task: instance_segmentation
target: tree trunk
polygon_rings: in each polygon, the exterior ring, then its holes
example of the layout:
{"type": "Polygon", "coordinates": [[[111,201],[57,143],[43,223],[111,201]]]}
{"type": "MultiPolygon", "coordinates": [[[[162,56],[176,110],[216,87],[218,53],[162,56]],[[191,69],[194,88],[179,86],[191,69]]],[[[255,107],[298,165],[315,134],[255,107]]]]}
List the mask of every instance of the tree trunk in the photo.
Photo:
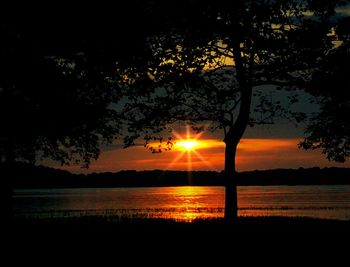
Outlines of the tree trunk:
{"type": "Polygon", "coordinates": [[[250,115],[250,111],[252,96],[251,78],[244,65],[244,64],[240,47],[240,43],[236,42],[234,45],[233,50],[237,74],[237,79],[240,85],[240,89],[241,97],[239,111],[236,121],[232,125],[226,134],[224,141],[226,145],[225,150],[225,220],[230,221],[237,221],[238,215],[237,186],[237,178],[235,162],[237,147],[248,125],[250,115]]]}
{"type": "Polygon", "coordinates": [[[235,161],[236,151],[237,145],[231,142],[226,142],[225,151],[225,212],[224,216],[227,221],[236,221],[238,217],[238,208],[237,191],[237,187],[235,165],[235,161]]]}

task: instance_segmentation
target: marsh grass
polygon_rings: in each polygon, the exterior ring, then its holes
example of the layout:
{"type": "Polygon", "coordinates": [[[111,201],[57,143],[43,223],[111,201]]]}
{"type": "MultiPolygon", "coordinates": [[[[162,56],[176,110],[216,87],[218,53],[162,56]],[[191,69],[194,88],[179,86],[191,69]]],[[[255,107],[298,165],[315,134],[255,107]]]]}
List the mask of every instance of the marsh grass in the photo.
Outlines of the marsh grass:
{"type": "MultiPolygon", "coordinates": [[[[110,209],[66,210],[53,210],[29,212],[20,213],[16,212],[14,216],[16,219],[39,220],[46,219],[50,220],[57,219],[82,219],[90,217],[102,218],[104,220],[118,222],[127,219],[133,220],[144,219],[162,219],[180,222],[194,222],[202,220],[219,220],[223,218],[224,208],[193,207],[177,207],[175,208],[162,208],[110,209]]],[[[304,217],[310,218],[310,211],[312,211],[311,215],[313,217],[325,219],[332,219],[337,218],[337,214],[338,210],[350,209],[347,207],[300,207],[296,207],[281,206],[277,207],[245,207],[239,208],[239,215],[241,218],[248,217],[264,217],[268,218],[273,217],[285,217],[289,218],[304,217]]],[[[345,218],[344,216],[343,220],[350,220],[350,218],[345,218]]]]}
{"type": "Polygon", "coordinates": [[[72,231],[81,232],[87,232],[122,233],[142,232],[146,231],[175,233],[180,231],[197,232],[217,232],[236,233],[267,232],[334,232],[350,234],[350,220],[346,221],[325,219],[319,219],[303,217],[241,217],[235,222],[227,222],[221,218],[214,218],[194,219],[190,221],[186,221],[169,218],[170,219],[160,218],[149,218],[145,215],[135,214],[131,216],[110,215],[102,214],[98,216],[89,216],[89,215],[74,217],[40,218],[14,218],[12,226],[12,231],[31,231],[68,232],[72,231]]]}

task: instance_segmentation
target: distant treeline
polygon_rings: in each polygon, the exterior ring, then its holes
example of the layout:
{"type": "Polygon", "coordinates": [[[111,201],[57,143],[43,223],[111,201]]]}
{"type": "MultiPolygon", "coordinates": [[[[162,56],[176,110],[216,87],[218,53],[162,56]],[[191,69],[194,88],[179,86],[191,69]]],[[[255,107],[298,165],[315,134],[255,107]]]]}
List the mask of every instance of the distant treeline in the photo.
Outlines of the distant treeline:
{"type": "MultiPolygon", "coordinates": [[[[220,186],[224,185],[224,176],[222,172],[206,171],[195,171],[191,172],[183,171],[165,171],[161,170],[145,171],[128,171],[96,173],[88,174],[73,174],[67,171],[42,166],[38,166],[22,163],[16,163],[16,165],[11,167],[0,166],[1,175],[11,176],[14,188],[40,188],[71,187],[130,187],[175,186],[193,185],[210,186],[220,186]]],[[[321,169],[317,168],[281,169],[244,172],[238,173],[237,180],[238,185],[295,185],[350,184],[350,168],[327,168],[321,169]]]]}

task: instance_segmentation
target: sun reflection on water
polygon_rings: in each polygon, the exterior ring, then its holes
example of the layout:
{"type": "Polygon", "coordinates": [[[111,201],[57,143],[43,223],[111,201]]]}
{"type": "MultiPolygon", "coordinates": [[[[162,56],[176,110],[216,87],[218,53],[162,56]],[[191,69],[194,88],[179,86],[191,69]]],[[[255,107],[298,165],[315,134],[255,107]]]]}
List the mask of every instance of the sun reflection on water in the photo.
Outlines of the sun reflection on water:
{"type": "MultiPolygon", "coordinates": [[[[14,216],[19,217],[52,218],[94,216],[100,216],[109,217],[112,221],[121,218],[158,218],[192,222],[197,219],[203,219],[222,218],[224,213],[224,187],[180,186],[178,187],[127,188],[90,188],[68,189],[27,189],[15,190],[13,201],[14,216]]],[[[350,186],[248,186],[238,188],[239,216],[304,216],[318,218],[349,220],[350,216],[350,200],[349,196],[350,186]]]]}
{"type": "Polygon", "coordinates": [[[196,219],[203,218],[207,218],[208,216],[212,217],[213,215],[211,212],[210,215],[207,211],[209,207],[209,203],[206,199],[208,195],[208,188],[203,187],[187,186],[182,187],[175,187],[173,192],[177,197],[174,206],[178,212],[170,214],[169,218],[177,220],[186,221],[190,222],[196,219]]]}

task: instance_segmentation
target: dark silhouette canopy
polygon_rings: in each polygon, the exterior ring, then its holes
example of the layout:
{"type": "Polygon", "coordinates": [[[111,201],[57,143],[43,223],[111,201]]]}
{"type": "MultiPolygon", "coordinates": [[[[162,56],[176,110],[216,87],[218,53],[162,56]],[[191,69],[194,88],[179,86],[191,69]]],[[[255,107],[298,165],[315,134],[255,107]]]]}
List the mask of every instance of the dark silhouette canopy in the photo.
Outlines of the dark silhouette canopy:
{"type": "MultiPolygon", "coordinates": [[[[235,181],[235,159],[237,146],[247,127],[256,124],[269,124],[274,122],[274,118],[282,116],[292,118],[298,122],[305,119],[305,114],[293,111],[289,106],[298,101],[294,95],[283,103],[269,98],[264,91],[278,90],[285,89],[291,91],[303,89],[310,91],[311,84],[327,56],[336,50],[334,29],[338,22],[335,10],[344,1],[332,1],[322,4],[316,1],[217,1],[193,1],[179,1],[170,10],[164,11],[167,4],[154,1],[156,9],[152,9],[150,20],[160,26],[160,30],[150,35],[146,40],[147,56],[141,68],[132,67],[120,73],[128,100],[124,106],[123,115],[128,125],[129,134],[125,138],[126,146],[131,145],[138,138],[143,137],[147,143],[152,140],[163,140],[172,124],[177,121],[184,121],[193,125],[199,130],[203,124],[209,124],[211,130],[221,129],[226,146],[225,155],[225,170],[227,178],[226,191],[226,218],[237,217],[237,201],[235,181]],[[252,98],[256,98],[257,105],[253,106],[252,98]]],[[[157,150],[162,150],[160,145],[157,150]]]]}
{"type": "Polygon", "coordinates": [[[120,132],[120,122],[116,110],[111,103],[119,101],[120,95],[114,79],[117,71],[116,62],[122,67],[124,61],[135,65],[142,52],[139,46],[144,40],[142,23],[137,22],[142,19],[141,6],[137,6],[138,1],[128,1],[128,3],[116,10],[88,10],[69,8],[53,8],[18,6],[1,9],[0,32],[0,158],[1,162],[0,169],[3,182],[1,193],[1,204],[5,213],[11,209],[12,184],[11,167],[16,160],[34,162],[38,159],[49,158],[65,164],[74,163],[86,167],[99,156],[101,145],[111,143],[120,132]]]}
{"type": "Polygon", "coordinates": [[[349,17],[344,17],[339,19],[335,28],[335,37],[337,40],[337,47],[331,51],[324,57],[320,63],[318,71],[314,73],[312,81],[308,91],[318,97],[320,104],[320,111],[312,117],[306,130],[306,139],[299,145],[305,149],[321,149],[328,159],[343,163],[350,155],[350,125],[348,115],[350,111],[350,51],[350,21],[349,17]]]}
{"type": "Polygon", "coordinates": [[[100,17],[97,10],[86,13],[82,12],[58,9],[54,12],[48,10],[17,13],[17,8],[1,21],[0,80],[1,141],[0,147],[3,160],[10,161],[17,159],[32,161],[41,157],[48,157],[63,163],[75,162],[87,166],[91,160],[97,158],[102,144],[111,142],[120,129],[116,112],[110,104],[117,101],[120,96],[113,78],[117,73],[116,62],[132,62],[131,55],[135,58],[142,53],[138,46],[143,40],[143,29],[141,23],[136,23],[140,18],[137,6],[132,6],[131,0],[130,5],[123,6],[111,14],[105,13],[100,17]]]}

